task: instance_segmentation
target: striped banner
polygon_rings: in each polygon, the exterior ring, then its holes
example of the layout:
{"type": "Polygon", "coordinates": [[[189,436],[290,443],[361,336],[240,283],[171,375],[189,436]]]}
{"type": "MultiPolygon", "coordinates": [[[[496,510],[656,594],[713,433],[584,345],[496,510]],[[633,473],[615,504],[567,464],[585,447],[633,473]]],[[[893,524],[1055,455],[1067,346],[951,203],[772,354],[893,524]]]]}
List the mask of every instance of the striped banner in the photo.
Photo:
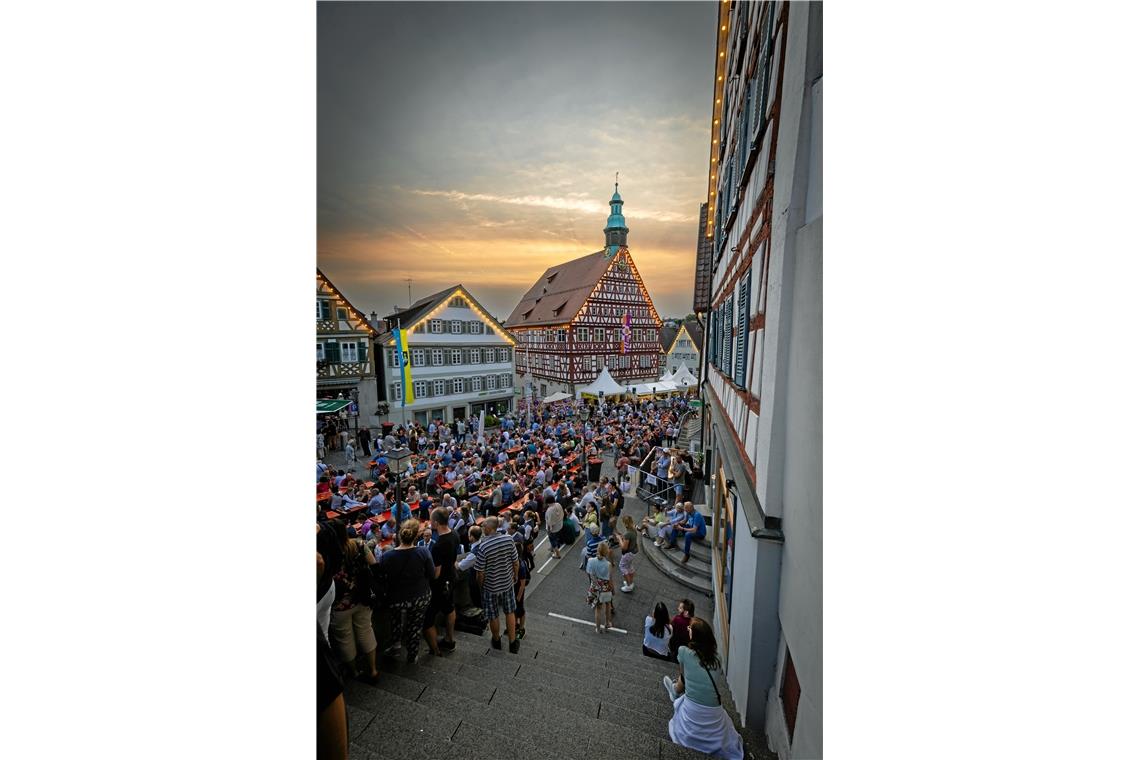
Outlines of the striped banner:
{"type": "Polygon", "coordinates": [[[410,356],[408,352],[406,330],[396,329],[394,333],[396,353],[401,375],[403,391],[401,402],[402,407],[415,401],[410,363],[410,356]]]}

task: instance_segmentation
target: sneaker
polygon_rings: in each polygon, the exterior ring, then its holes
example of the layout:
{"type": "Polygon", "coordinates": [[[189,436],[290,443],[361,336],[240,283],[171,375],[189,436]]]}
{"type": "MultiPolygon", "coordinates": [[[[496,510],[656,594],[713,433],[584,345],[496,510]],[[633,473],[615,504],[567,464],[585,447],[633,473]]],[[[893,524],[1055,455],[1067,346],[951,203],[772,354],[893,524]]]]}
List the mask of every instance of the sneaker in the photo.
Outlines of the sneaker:
{"type": "Polygon", "coordinates": [[[671,701],[675,700],[677,696],[672,680],[667,676],[663,676],[663,684],[668,696],[671,701]]]}
{"type": "Polygon", "coordinates": [[[525,627],[519,627],[516,633],[516,637],[520,640],[525,637],[526,631],[525,627]]]}
{"type": "Polygon", "coordinates": [[[502,645],[501,638],[492,638],[491,643],[492,648],[498,650],[502,650],[502,645]]]}
{"type": "Polygon", "coordinates": [[[517,654],[520,648],[520,642],[517,638],[513,641],[509,643],[509,649],[510,653],[517,654]]]}
{"type": "Polygon", "coordinates": [[[621,587],[621,591],[624,592],[628,593],[633,591],[635,586],[631,585],[622,585],[621,587]]]}
{"type": "Polygon", "coordinates": [[[456,645],[454,641],[442,640],[439,644],[440,649],[444,651],[452,651],[455,649],[456,645]]]}

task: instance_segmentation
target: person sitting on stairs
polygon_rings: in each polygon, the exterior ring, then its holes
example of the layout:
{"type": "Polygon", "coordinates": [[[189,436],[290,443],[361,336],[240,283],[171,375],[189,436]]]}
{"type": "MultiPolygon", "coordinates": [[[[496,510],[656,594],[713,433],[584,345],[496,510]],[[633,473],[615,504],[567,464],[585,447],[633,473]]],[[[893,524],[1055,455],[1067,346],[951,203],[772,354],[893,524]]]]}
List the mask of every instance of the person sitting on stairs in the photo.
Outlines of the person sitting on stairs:
{"type": "Polygon", "coordinates": [[[684,502],[684,512],[687,517],[684,524],[677,526],[672,532],[668,544],[668,548],[675,548],[679,532],[685,534],[683,563],[689,562],[692,540],[704,539],[707,530],[704,516],[695,510],[692,502],[684,502]]]}

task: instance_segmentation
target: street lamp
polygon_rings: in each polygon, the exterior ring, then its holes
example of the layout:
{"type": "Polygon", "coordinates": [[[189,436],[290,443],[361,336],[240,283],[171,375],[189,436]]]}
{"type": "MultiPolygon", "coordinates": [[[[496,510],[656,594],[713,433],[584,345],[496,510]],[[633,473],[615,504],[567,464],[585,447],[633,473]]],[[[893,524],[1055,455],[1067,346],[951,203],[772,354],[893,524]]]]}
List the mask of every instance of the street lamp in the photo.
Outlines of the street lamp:
{"type": "Polygon", "coordinates": [[[400,474],[406,464],[410,460],[412,453],[407,447],[398,447],[383,452],[384,457],[388,460],[389,469],[395,472],[395,492],[394,503],[392,509],[393,516],[397,518],[397,526],[398,528],[399,505],[401,501],[400,488],[400,474]]]}

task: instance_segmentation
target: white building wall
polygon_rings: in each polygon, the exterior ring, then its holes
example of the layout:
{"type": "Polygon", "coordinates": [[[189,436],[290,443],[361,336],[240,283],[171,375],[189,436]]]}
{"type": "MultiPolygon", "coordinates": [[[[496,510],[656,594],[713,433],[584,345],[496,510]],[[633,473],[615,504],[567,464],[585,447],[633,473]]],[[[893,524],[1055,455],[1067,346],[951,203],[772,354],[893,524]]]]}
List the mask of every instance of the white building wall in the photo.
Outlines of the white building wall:
{"type": "MultiPolygon", "coordinates": [[[[773,750],[783,758],[822,757],[822,388],[822,163],[821,148],[822,4],[786,3],[787,26],[776,41],[777,56],[785,41],[770,237],[753,255],[750,314],[764,313],[764,327],[749,336],[745,387],[759,399],[759,413],[752,411],[731,384],[716,369],[708,372],[708,392],[719,401],[732,431],[713,426],[717,450],[735,450],[734,431],[755,474],[755,488],[748,501],[760,505],[765,522],[778,520],[783,541],[750,536],[738,522],[726,676],[745,723],[755,728],[759,717],[773,750]],[[794,737],[789,741],[780,694],[786,651],[791,653],[801,688],[794,737]],[[769,263],[766,275],[762,263],[767,253],[769,263]]],[[[713,265],[714,303],[721,297],[735,249],[748,250],[742,232],[759,199],[773,146],[768,129],[731,225],[726,229],[721,258],[713,265]]],[[[725,97],[731,100],[741,96],[730,88],[725,97]]],[[[748,486],[737,474],[738,489],[748,486]]],[[[772,93],[781,77],[772,77],[772,93]]],[[[731,129],[725,145],[735,141],[731,129]]]]}
{"type": "Polygon", "coordinates": [[[444,409],[443,420],[450,422],[455,418],[455,408],[464,407],[463,418],[474,416],[472,405],[490,402],[507,401],[512,409],[515,403],[514,344],[504,329],[488,322],[477,309],[444,305],[427,315],[423,331],[411,330],[408,334],[409,359],[417,349],[425,351],[425,364],[411,367],[413,383],[423,381],[433,385],[438,380],[444,380],[446,393],[441,396],[418,396],[412,404],[401,408],[399,396],[392,397],[392,384],[402,381],[399,365],[389,358],[394,347],[390,344],[384,347],[384,380],[390,408],[388,419],[399,423],[405,416],[409,422],[414,420],[416,412],[444,409]],[[453,348],[470,350],[477,347],[494,349],[496,361],[475,363],[451,364],[446,363],[453,348]],[[455,378],[471,379],[475,377],[483,378],[483,390],[452,393],[451,380],[455,378]],[[445,351],[445,363],[439,366],[431,363],[433,348],[445,351]],[[481,333],[470,333],[466,324],[478,320],[488,327],[481,333]],[[487,389],[487,376],[498,377],[497,388],[487,389]],[[432,320],[439,320],[443,331],[438,333],[432,332],[432,320]],[[509,351],[506,361],[497,360],[500,348],[509,351]],[[452,321],[460,321],[462,332],[451,332],[452,321]]]}

